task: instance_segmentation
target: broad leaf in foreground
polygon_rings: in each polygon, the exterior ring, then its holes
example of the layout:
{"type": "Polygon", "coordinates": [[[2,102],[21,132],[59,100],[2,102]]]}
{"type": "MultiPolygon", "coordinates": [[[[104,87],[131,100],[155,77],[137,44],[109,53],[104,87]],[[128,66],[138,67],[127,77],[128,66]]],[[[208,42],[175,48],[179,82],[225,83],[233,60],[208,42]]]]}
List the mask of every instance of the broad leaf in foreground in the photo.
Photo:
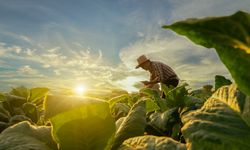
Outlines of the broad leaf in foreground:
{"type": "Polygon", "coordinates": [[[249,84],[250,78],[249,70],[250,66],[250,14],[245,12],[240,11],[230,16],[224,17],[211,17],[203,19],[190,19],[183,21],[177,22],[171,25],[163,26],[163,28],[167,28],[172,30],[178,33],[178,34],[187,36],[191,40],[195,43],[204,46],[208,48],[215,48],[220,58],[225,65],[228,69],[241,90],[246,94],[250,95],[250,88],[249,84]]]}
{"type": "Polygon", "coordinates": [[[176,107],[174,108],[168,109],[168,110],[162,113],[158,112],[156,112],[150,115],[148,124],[158,131],[159,131],[163,134],[161,135],[171,135],[172,129],[175,123],[178,123],[179,118],[178,111],[178,107],[176,107]]]}
{"type": "Polygon", "coordinates": [[[53,140],[51,135],[51,131],[50,127],[44,126],[39,126],[39,127],[31,125],[29,122],[25,121],[20,123],[19,123],[12,126],[4,130],[0,135],[0,149],[3,150],[53,150],[57,150],[57,146],[56,144],[53,140]]]}
{"type": "Polygon", "coordinates": [[[171,138],[167,137],[161,137],[146,135],[148,136],[140,136],[132,138],[125,140],[119,149],[120,150],[133,150],[137,149],[144,150],[186,150],[186,148],[185,144],[180,143],[176,141],[171,138]]]}
{"type": "Polygon", "coordinates": [[[202,108],[182,116],[182,121],[184,125],[182,129],[182,132],[190,149],[198,150],[201,149],[213,149],[226,150],[230,149],[237,150],[246,150],[250,149],[250,99],[237,89],[235,84],[228,86],[224,86],[217,90],[204,104],[202,108]]]}
{"type": "Polygon", "coordinates": [[[62,150],[81,150],[83,149],[88,150],[92,150],[109,149],[110,143],[115,132],[115,122],[111,115],[109,110],[109,106],[107,102],[96,99],[90,98],[71,97],[63,96],[48,96],[45,102],[45,118],[49,118],[52,124],[53,137],[54,137],[56,142],[59,143],[59,148],[62,150]]]}
{"type": "Polygon", "coordinates": [[[116,150],[122,143],[125,140],[132,137],[143,135],[146,125],[146,110],[145,101],[140,101],[136,103],[135,103],[133,107],[131,109],[129,113],[123,120],[120,124],[119,128],[117,130],[115,135],[115,139],[111,149],[114,150],[116,150]]]}
{"type": "Polygon", "coordinates": [[[116,103],[114,107],[111,109],[110,110],[113,117],[114,119],[115,117],[115,120],[119,119],[121,117],[125,117],[128,113],[130,109],[128,105],[125,103],[116,103]]]}

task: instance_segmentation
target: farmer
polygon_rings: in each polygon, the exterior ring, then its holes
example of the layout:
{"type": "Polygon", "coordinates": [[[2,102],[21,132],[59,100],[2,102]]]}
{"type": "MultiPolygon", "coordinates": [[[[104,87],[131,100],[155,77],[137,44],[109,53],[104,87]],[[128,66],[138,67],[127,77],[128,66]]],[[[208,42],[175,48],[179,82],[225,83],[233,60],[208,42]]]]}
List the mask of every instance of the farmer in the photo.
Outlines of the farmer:
{"type": "MultiPolygon", "coordinates": [[[[156,61],[152,61],[149,59],[144,55],[143,55],[137,58],[138,65],[136,67],[136,69],[140,67],[145,70],[150,72],[150,80],[148,81],[142,81],[142,82],[146,87],[151,88],[156,84],[158,83],[162,83],[168,86],[168,88],[171,84],[174,88],[175,87],[178,85],[179,81],[179,79],[175,72],[174,72],[172,68],[171,68],[167,65],[161,62],[156,61]]],[[[165,97],[164,92],[162,96],[163,97],[165,97]]]]}

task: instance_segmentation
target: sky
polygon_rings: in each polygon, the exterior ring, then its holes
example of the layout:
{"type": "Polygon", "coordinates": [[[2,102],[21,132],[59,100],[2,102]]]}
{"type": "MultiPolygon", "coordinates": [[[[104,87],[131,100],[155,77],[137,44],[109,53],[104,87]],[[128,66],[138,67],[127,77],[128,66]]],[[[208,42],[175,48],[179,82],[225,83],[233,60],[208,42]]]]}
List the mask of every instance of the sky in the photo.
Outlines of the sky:
{"type": "Polygon", "coordinates": [[[81,84],[91,89],[98,89],[121,88],[131,91],[136,91],[135,84],[142,80],[147,80],[149,77],[149,73],[141,69],[134,69],[137,64],[136,60],[142,53],[152,60],[162,61],[172,67],[178,75],[182,81],[187,82],[191,87],[196,88],[206,84],[214,84],[214,76],[218,74],[231,78],[230,74],[226,68],[220,61],[214,49],[208,49],[194,44],[188,39],[169,30],[162,29],[161,26],[169,24],[189,18],[201,18],[211,16],[219,16],[230,15],[239,10],[250,12],[250,0],[139,0],[47,0],[0,0],[0,91],[8,91],[13,87],[23,85],[29,87],[48,87],[53,90],[65,89],[69,89],[81,84]]]}

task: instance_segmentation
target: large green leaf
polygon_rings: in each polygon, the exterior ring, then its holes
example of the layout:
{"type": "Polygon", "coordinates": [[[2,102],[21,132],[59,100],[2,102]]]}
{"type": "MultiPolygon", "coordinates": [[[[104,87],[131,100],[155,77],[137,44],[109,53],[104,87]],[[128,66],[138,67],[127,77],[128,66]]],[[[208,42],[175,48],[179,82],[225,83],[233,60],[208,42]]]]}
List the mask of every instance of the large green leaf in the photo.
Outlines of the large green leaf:
{"type": "Polygon", "coordinates": [[[37,87],[39,88],[33,88],[29,90],[29,94],[28,99],[29,102],[33,102],[35,103],[40,100],[40,99],[44,97],[48,94],[49,90],[48,88],[41,88],[37,87]]]}
{"type": "Polygon", "coordinates": [[[146,101],[146,112],[148,113],[160,110],[160,107],[154,102],[156,101],[154,101],[150,98],[144,98],[142,99],[146,101]]]}
{"type": "Polygon", "coordinates": [[[128,113],[130,109],[128,105],[124,103],[116,103],[114,107],[111,109],[111,113],[112,115],[115,119],[116,120],[122,117],[125,117],[128,113]]]}
{"type": "Polygon", "coordinates": [[[0,102],[0,113],[2,113],[9,117],[10,117],[10,113],[4,108],[4,104],[2,104],[6,102],[0,102]]]}
{"type": "Polygon", "coordinates": [[[111,149],[114,150],[116,150],[122,143],[125,140],[132,137],[143,135],[146,125],[146,110],[145,101],[140,101],[134,104],[129,113],[123,120],[115,134],[115,139],[111,149]]]}
{"type": "Polygon", "coordinates": [[[250,67],[250,14],[240,11],[230,16],[224,17],[211,17],[203,19],[191,19],[184,21],[177,22],[171,25],[162,27],[171,29],[179,34],[187,36],[190,39],[195,43],[204,46],[208,48],[215,48],[219,56],[222,61],[226,66],[230,72],[232,76],[243,92],[250,95],[250,88],[249,83],[250,79],[250,75],[248,71],[250,67]]]}
{"type": "Polygon", "coordinates": [[[250,149],[250,99],[237,89],[236,85],[231,85],[229,86],[224,86],[217,90],[205,103],[202,108],[182,116],[182,121],[184,125],[182,129],[182,132],[190,149],[198,150],[203,149],[238,150],[246,150],[250,149]]]}
{"type": "Polygon", "coordinates": [[[23,97],[13,95],[7,94],[5,95],[6,99],[6,103],[7,101],[9,103],[11,107],[19,107],[23,105],[26,101],[27,100],[23,97]]]}
{"type": "Polygon", "coordinates": [[[174,108],[168,109],[168,110],[162,113],[158,112],[156,112],[150,115],[148,124],[156,130],[163,134],[164,135],[171,135],[173,126],[177,123],[178,123],[180,119],[179,116],[178,111],[178,107],[176,107],[174,108]]]}
{"type": "Polygon", "coordinates": [[[165,100],[168,108],[181,107],[183,107],[185,104],[185,100],[187,96],[188,92],[186,88],[187,84],[184,84],[175,88],[169,88],[164,84],[161,85],[162,89],[165,94],[165,100]]]}
{"type": "Polygon", "coordinates": [[[13,95],[25,98],[26,99],[27,98],[29,94],[29,90],[25,87],[23,86],[19,86],[21,87],[12,88],[12,90],[10,92],[11,95],[13,95]]]}
{"type": "Polygon", "coordinates": [[[161,137],[146,135],[148,136],[140,136],[132,138],[125,140],[119,149],[120,150],[133,150],[137,149],[144,150],[186,150],[186,148],[185,144],[180,143],[176,141],[171,138],[167,137],[161,137]]]}
{"type": "Polygon", "coordinates": [[[26,103],[24,103],[22,107],[23,110],[25,114],[25,116],[29,117],[34,123],[38,123],[37,122],[39,119],[39,115],[37,107],[35,104],[28,102],[26,103]]]}
{"type": "Polygon", "coordinates": [[[108,103],[104,101],[98,99],[88,98],[72,97],[60,96],[48,96],[45,102],[45,118],[49,118],[52,124],[53,128],[53,136],[58,144],[59,142],[59,148],[63,150],[83,150],[81,149],[90,150],[98,150],[102,149],[109,148],[110,144],[109,144],[112,139],[112,135],[114,135],[115,131],[115,121],[111,116],[108,103]]]}
{"type": "Polygon", "coordinates": [[[0,102],[5,100],[6,98],[5,99],[5,94],[0,92],[0,102]]]}
{"type": "Polygon", "coordinates": [[[162,113],[163,112],[166,110],[167,110],[167,105],[165,100],[161,98],[157,91],[153,89],[149,88],[145,88],[143,89],[142,90],[141,88],[140,93],[145,95],[148,96],[154,100],[154,101],[159,107],[162,113]]]}
{"type": "Polygon", "coordinates": [[[4,130],[0,135],[0,149],[3,150],[57,150],[57,146],[56,144],[53,140],[51,135],[51,131],[50,127],[44,126],[34,126],[29,123],[30,122],[25,121],[20,123],[19,123],[4,130]]]}
{"type": "Polygon", "coordinates": [[[114,107],[116,103],[127,103],[128,101],[129,95],[127,94],[123,94],[112,98],[109,100],[108,100],[110,107],[110,109],[114,109],[112,108],[114,107]]]}

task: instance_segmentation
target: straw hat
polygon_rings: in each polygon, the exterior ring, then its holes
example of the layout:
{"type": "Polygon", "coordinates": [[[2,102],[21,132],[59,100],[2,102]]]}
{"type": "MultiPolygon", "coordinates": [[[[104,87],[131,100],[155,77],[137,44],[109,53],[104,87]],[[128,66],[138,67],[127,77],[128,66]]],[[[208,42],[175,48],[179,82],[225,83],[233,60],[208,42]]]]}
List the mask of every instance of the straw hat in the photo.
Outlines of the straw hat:
{"type": "Polygon", "coordinates": [[[136,69],[140,67],[141,67],[142,64],[150,60],[144,55],[141,55],[141,56],[137,58],[138,66],[137,64],[136,69]]]}

